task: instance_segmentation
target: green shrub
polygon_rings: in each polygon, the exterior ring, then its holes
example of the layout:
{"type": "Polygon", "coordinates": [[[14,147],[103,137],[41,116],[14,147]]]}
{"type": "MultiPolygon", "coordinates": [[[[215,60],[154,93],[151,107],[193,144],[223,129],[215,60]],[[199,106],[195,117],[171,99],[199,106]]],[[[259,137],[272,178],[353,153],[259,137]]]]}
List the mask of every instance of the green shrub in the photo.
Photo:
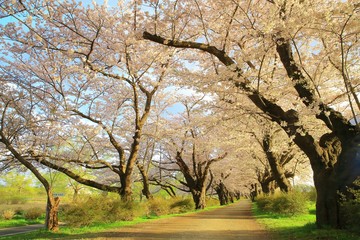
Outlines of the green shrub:
{"type": "Polygon", "coordinates": [[[26,197],[20,196],[11,196],[9,199],[9,203],[12,204],[23,204],[27,203],[28,199],[26,197]]]}
{"type": "Polygon", "coordinates": [[[65,208],[63,213],[62,216],[62,221],[65,221],[68,225],[72,227],[76,227],[87,226],[97,221],[97,216],[99,216],[93,213],[95,212],[89,210],[85,205],[71,205],[66,208],[65,208]]]}
{"type": "Polygon", "coordinates": [[[25,210],[20,207],[19,207],[15,209],[15,215],[19,215],[24,216],[25,212],[25,210]]]}
{"type": "Polygon", "coordinates": [[[300,184],[295,186],[295,190],[304,193],[306,195],[309,201],[316,202],[316,199],[317,195],[315,187],[310,185],[300,184]]]}
{"type": "Polygon", "coordinates": [[[307,210],[307,198],[306,194],[297,191],[293,191],[288,193],[278,193],[273,195],[267,196],[261,196],[257,198],[257,204],[259,208],[263,211],[268,212],[279,214],[290,215],[305,213],[307,210]]]}
{"type": "Polygon", "coordinates": [[[96,222],[100,222],[104,219],[106,208],[109,208],[109,202],[105,198],[101,197],[99,198],[90,198],[86,201],[77,202],[77,203],[66,206],[62,208],[62,221],[65,221],[69,225],[73,227],[77,227],[86,226],[90,225],[96,222]]]}
{"type": "MultiPolygon", "coordinates": [[[[208,207],[215,206],[219,206],[220,204],[219,200],[218,199],[213,197],[208,197],[210,198],[206,198],[206,206],[208,207]]],[[[195,209],[195,206],[194,207],[195,209]]]]}
{"type": "Polygon", "coordinates": [[[15,211],[10,209],[6,210],[5,209],[2,213],[2,215],[3,219],[8,220],[14,219],[13,218],[15,215],[15,211]]]}
{"type": "Polygon", "coordinates": [[[148,211],[148,215],[157,216],[165,215],[170,213],[170,211],[169,200],[168,200],[161,198],[154,198],[150,200],[149,200],[147,205],[148,211]]]}
{"type": "Polygon", "coordinates": [[[136,210],[136,203],[132,202],[113,201],[111,206],[110,207],[107,211],[107,221],[112,222],[121,220],[122,221],[130,221],[134,219],[136,210]]]}
{"type": "Polygon", "coordinates": [[[273,196],[271,195],[269,196],[265,195],[261,195],[256,198],[256,202],[260,210],[264,211],[265,212],[271,212],[272,210],[272,206],[273,196]]]}
{"type": "Polygon", "coordinates": [[[66,205],[61,208],[61,219],[69,225],[75,227],[87,226],[95,223],[104,222],[126,221],[133,220],[135,216],[137,216],[138,207],[136,203],[132,202],[124,202],[106,197],[102,196],[90,198],[86,201],[79,201],[75,203],[66,205]]]}
{"type": "Polygon", "coordinates": [[[170,208],[172,213],[184,213],[192,210],[195,209],[195,205],[192,199],[187,198],[185,199],[175,199],[175,200],[171,205],[170,203],[170,208]]]}
{"type": "Polygon", "coordinates": [[[24,218],[27,220],[34,220],[39,218],[44,214],[44,210],[40,208],[31,208],[27,210],[26,210],[24,214],[24,218]]]}
{"type": "Polygon", "coordinates": [[[359,225],[360,213],[360,178],[354,182],[354,188],[350,188],[348,189],[349,195],[348,197],[342,196],[342,202],[340,206],[340,215],[342,219],[344,222],[344,228],[360,233],[359,225]]]}

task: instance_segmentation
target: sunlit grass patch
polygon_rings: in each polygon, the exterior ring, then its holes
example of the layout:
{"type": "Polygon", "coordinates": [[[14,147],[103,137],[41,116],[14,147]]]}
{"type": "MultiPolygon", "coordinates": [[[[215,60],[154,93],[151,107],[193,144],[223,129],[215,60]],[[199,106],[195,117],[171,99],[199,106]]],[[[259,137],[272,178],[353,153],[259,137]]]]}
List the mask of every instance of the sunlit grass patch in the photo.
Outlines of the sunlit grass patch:
{"type": "Polygon", "coordinates": [[[0,228],[8,228],[12,227],[23,226],[33,224],[40,224],[44,223],[44,221],[40,219],[38,220],[34,220],[30,221],[23,219],[13,219],[11,220],[0,220],[0,228]]]}
{"type": "Polygon", "coordinates": [[[354,233],[345,230],[323,229],[318,229],[316,226],[315,205],[310,203],[308,213],[304,214],[297,215],[291,216],[287,216],[279,214],[269,213],[262,212],[257,206],[255,202],[253,205],[253,212],[258,221],[266,227],[276,237],[275,239],[283,240],[300,239],[313,240],[317,239],[336,240],[356,240],[360,239],[360,236],[354,233]]]}

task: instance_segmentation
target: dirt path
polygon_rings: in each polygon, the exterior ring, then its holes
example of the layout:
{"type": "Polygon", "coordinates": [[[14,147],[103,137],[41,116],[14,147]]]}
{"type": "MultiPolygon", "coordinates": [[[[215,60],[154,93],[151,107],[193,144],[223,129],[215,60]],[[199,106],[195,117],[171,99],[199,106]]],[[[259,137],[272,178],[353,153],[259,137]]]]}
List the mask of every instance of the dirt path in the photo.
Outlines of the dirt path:
{"type": "Polygon", "coordinates": [[[252,216],[251,211],[251,203],[244,200],[230,206],[213,210],[165,219],[156,220],[134,226],[118,229],[110,230],[102,233],[79,235],[79,239],[123,239],[130,240],[159,239],[184,239],[191,240],[214,239],[225,240],[229,239],[246,240],[264,240],[271,239],[270,235],[266,232],[264,228],[257,223],[252,216]]]}

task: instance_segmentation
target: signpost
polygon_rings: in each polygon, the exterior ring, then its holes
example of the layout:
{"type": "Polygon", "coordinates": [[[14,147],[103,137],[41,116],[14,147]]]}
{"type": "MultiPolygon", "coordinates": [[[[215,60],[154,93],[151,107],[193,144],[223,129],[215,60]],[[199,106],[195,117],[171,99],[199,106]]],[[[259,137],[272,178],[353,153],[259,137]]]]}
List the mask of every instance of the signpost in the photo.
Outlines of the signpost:
{"type": "Polygon", "coordinates": [[[62,197],[66,195],[63,193],[53,193],[53,196],[56,197],[62,197]]]}

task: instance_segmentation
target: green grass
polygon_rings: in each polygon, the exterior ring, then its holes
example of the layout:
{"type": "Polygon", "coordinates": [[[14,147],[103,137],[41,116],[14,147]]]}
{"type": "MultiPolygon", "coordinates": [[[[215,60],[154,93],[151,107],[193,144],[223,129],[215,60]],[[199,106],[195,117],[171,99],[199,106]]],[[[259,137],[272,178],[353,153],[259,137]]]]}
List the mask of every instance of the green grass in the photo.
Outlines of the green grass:
{"type": "Polygon", "coordinates": [[[320,239],[325,240],[356,240],[360,239],[360,236],[354,233],[345,230],[323,229],[317,229],[315,222],[316,221],[315,212],[315,208],[314,204],[309,206],[309,213],[293,216],[287,216],[276,214],[266,213],[259,210],[254,202],[253,207],[253,212],[257,219],[261,224],[265,225],[268,230],[273,234],[275,239],[280,240],[305,239],[308,240],[316,240],[320,239]]]}
{"type": "Polygon", "coordinates": [[[0,220],[0,229],[13,227],[24,226],[34,224],[39,224],[44,223],[44,220],[38,219],[40,220],[33,220],[17,219],[13,219],[11,220],[0,220]]]}
{"type": "Polygon", "coordinates": [[[21,215],[17,214],[10,220],[7,220],[0,218],[0,229],[7,228],[22,226],[24,226],[34,224],[43,224],[45,221],[44,216],[34,220],[30,220],[24,219],[25,218],[21,215]]]}

